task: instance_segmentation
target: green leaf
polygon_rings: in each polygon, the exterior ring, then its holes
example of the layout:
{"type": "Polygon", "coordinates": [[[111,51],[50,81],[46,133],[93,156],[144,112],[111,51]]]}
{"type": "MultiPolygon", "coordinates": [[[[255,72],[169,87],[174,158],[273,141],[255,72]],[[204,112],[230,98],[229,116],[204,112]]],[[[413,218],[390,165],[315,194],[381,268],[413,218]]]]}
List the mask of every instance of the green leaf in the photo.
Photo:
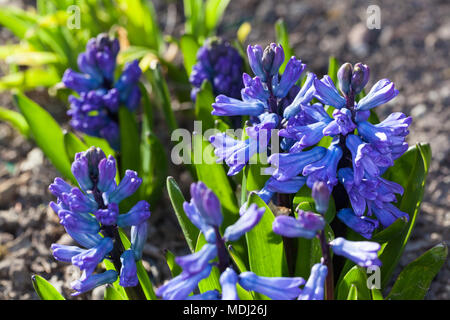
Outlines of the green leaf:
{"type": "Polygon", "coordinates": [[[161,67],[159,63],[153,63],[150,68],[146,73],[147,77],[155,91],[159,101],[168,126],[170,131],[177,129],[178,127],[175,117],[174,112],[171,105],[171,100],[169,90],[166,82],[162,74],[161,67]]]}
{"type": "Polygon", "coordinates": [[[226,174],[224,168],[221,164],[217,164],[215,158],[212,145],[204,139],[202,135],[194,132],[193,137],[193,161],[197,172],[198,180],[204,182],[207,187],[213,191],[220,200],[222,206],[224,217],[224,222],[222,225],[222,229],[235,222],[239,217],[239,208],[237,204],[237,199],[226,174]]]}
{"type": "Polygon", "coordinates": [[[357,287],[353,284],[352,283],[346,300],[358,300],[358,292],[357,287]]]}
{"type": "MultiPolygon", "coordinates": [[[[112,284],[115,289],[121,296],[125,298],[125,300],[128,300],[128,297],[125,291],[124,287],[120,286],[119,281],[120,281],[119,276],[116,281],[113,283],[112,284]]],[[[103,262],[104,266],[106,270],[113,270],[117,271],[114,266],[114,265],[110,260],[104,259],[103,262]]],[[[120,273],[120,270],[119,271],[120,273]]]]}
{"type": "MultiPolygon", "coordinates": [[[[315,204],[314,200],[311,195],[311,189],[304,185],[295,195],[293,201],[293,208],[298,209],[305,211],[309,211],[316,212],[315,204]]],[[[325,221],[329,224],[332,222],[336,214],[335,202],[332,196],[330,196],[328,207],[327,211],[324,216],[325,221]]]]}
{"type": "Polygon", "coordinates": [[[25,11],[16,7],[2,7],[0,11],[0,25],[2,25],[8,29],[16,36],[20,39],[24,39],[27,33],[37,22],[37,17],[29,11],[25,11]]]}
{"type": "Polygon", "coordinates": [[[231,0],[206,0],[205,7],[205,25],[208,35],[212,35],[217,27],[230,1],[231,0]]]}
{"type": "Polygon", "coordinates": [[[371,294],[367,286],[367,277],[364,269],[355,265],[344,277],[340,283],[337,289],[336,298],[338,300],[346,300],[350,293],[351,288],[353,284],[357,288],[358,296],[358,300],[371,300],[371,294]]]}
{"type": "Polygon", "coordinates": [[[196,39],[200,39],[198,40],[202,42],[206,35],[205,22],[205,11],[204,4],[203,0],[183,0],[184,7],[185,21],[185,32],[193,35],[196,39]]]}
{"type": "Polygon", "coordinates": [[[418,258],[406,266],[399,275],[390,292],[386,299],[389,300],[423,300],[433,279],[437,274],[446,260],[448,252],[448,249],[445,243],[441,243],[426,252],[418,258]]]}
{"type": "Polygon", "coordinates": [[[248,252],[250,270],[260,276],[273,277],[287,276],[288,274],[286,257],[284,250],[282,237],[274,233],[272,229],[272,225],[275,217],[272,211],[256,193],[251,193],[248,201],[248,205],[255,204],[260,208],[265,208],[265,212],[260,221],[253,229],[246,233],[248,252]]]}
{"type": "Polygon", "coordinates": [[[171,272],[172,278],[176,277],[177,276],[182,272],[182,268],[175,262],[175,255],[169,250],[167,250],[166,253],[166,261],[169,268],[171,272]]]}
{"type": "Polygon", "coordinates": [[[31,132],[36,143],[55,167],[65,178],[71,179],[75,184],[75,180],[71,172],[71,164],[65,150],[63,131],[59,125],[47,111],[31,100],[26,97],[23,93],[15,93],[14,98],[17,105],[28,124],[31,132]]]}
{"type": "Polygon", "coordinates": [[[38,275],[33,275],[32,278],[32,282],[34,289],[42,301],[43,300],[65,300],[65,298],[46,280],[40,276],[38,275]]]}
{"type": "Polygon", "coordinates": [[[88,148],[77,136],[70,132],[65,132],[64,135],[64,143],[67,156],[70,161],[73,161],[75,157],[76,153],[82,152],[87,150],[88,148]]]}
{"type": "Polygon", "coordinates": [[[195,111],[196,119],[202,121],[203,130],[214,128],[214,123],[215,119],[211,113],[213,110],[212,105],[215,101],[215,99],[210,82],[205,80],[202,85],[200,90],[196,96],[195,107],[195,111]]]}
{"type": "Polygon", "coordinates": [[[25,118],[18,112],[1,107],[0,108],[0,120],[6,121],[7,122],[14,128],[27,138],[31,137],[30,136],[30,129],[28,124],[25,118]]]}
{"type": "Polygon", "coordinates": [[[194,252],[196,246],[196,242],[199,234],[199,230],[192,223],[186,215],[183,208],[183,204],[185,201],[184,197],[178,185],[173,177],[167,177],[167,188],[169,196],[171,202],[179,223],[191,252],[194,252]]]}
{"type": "Polygon", "coordinates": [[[409,149],[403,156],[396,160],[394,166],[389,168],[383,177],[389,180],[399,183],[404,189],[404,193],[398,202],[398,208],[402,211],[409,214],[409,221],[399,236],[389,241],[381,254],[380,259],[383,265],[381,269],[382,279],[382,287],[384,288],[395,268],[404,250],[405,245],[409,239],[416,221],[419,211],[424,192],[425,180],[428,173],[431,156],[431,150],[428,144],[417,144],[416,146],[409,149]]]}
{"type": "Polygon", "coordinates": [[[122,295],[115,287],[111,285],[107,285],[104,294],[104,300],[127,300],[122,295]]]}
{"type": "Polygon", "coordinates": [[[195,37],[189,34],[186,34],[181,37],[180,42],[180,48],[182,52],[183,56],[184,66],[189,77],[190,75],[193,67],[196,63],[197,57],[196,59],[197,52],[199,48],[199,45],[196,40],[195,37]]]}
{"type": "Polygon", "coordinates": [[[55,68],[47,68],[33,67],[25,70],[8,74],[0,78],[0,91],[4,90],[15,89],[24,90],[28,90],[40,87],[50,87],[56,84],[60,81],[60,75],[56,72],[55,68]]]}
{"type": "Polygon", "coordinates": [[[24,66],[40,66],[48,64],[57,63],[61,62],[59,55],[51,52],[44,52],[32,51],[30,52],[17,52],[10,55],[6,58],[5,62],[9,64],[14,64],[24,66]]]}
{"type": "Polygon", "coordinates": [[[285,59],[281,67],[280,68],[280,73],[284,72],[286,65],[289,60],[294,54],[293,50],[290,45],[289,42],[289,35],[286,24],[285,23],[283,19],[279,19],[276,23],[275,25],[275,29],[277,42],[281,44],[283,48],[285,55],[285,59]]]}
{"type": "Polygon", "coordinates": [[[339,64],[337,59],[335,57],[331,56],[329,57],[328,70],[328,75],[333,81],[336,87],[338,87],[338,82],[337,73],[339,68],[339,64]]]}
{"type": "Polygon", "coordinates": [[[383,296],[380,290],[374,287],[371,290],[372,296],[372,300],[384,300],[383,296]]]}

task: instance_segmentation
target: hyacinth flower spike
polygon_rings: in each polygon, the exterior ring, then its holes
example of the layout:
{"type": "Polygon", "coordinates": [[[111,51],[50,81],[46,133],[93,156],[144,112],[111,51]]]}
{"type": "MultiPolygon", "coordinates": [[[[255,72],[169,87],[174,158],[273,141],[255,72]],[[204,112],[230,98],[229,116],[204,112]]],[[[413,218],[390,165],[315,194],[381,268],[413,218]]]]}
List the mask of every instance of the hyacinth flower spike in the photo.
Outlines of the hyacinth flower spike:
{"type": "Polygon", "coordinates": [[[116,172],[115,159],[111,156],[107,158],[101,149],[93,147],[86,151],[76,154],[72,167],[72,172],[80,186],[81,190],[77,188],[72,188],[60,178],[56,178],[54,182],[48,189],[57,197],[57,203],[51,202],[50,206],[57,213],[61,223],[72,238],[84,248],[55,244],[51,247],[55,259],[75,265],[82,271],[82,278],[72,283],[72,287],[75,291],[74,296],[83,293],[103,284],[114,282],[118,276],[120,285],[125,288],[128,295],[136,299],[145,299],[137,277],[137,270],[136,263],[142,256],[143,245],[147,236],[147,220],[150,216],[149,205],[144,201],[138,202],[128,213],[119,214],[118,204],[124,199],[134,193],[142,182],[135,172],[129,171],[127,176],[117,185],[115,181],[116,172]],[[131,248],[124,251],[118,231],[118,227],[128,227],[132,226],[131,248]],[[115,271],[107,271],[102,274],[94,274],[95,268],[105,259],[111,260],[119,274],[115,271]]]}

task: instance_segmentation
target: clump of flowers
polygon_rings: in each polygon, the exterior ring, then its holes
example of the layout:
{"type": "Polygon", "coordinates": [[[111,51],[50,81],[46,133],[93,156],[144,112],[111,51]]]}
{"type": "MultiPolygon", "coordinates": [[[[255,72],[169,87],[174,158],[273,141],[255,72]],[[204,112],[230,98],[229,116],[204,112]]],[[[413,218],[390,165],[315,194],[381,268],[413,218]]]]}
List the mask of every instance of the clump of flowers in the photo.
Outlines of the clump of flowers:
{"type": "Polygon", "coordinates": [[[73,187],[60,178],[56,178],[49,188],[52,194],[57,197],[57,202],[51,202],[50,206],[57,214],[67,233],[82,247],[57,244],[51,246],[54,257],[59,261],[71,263],[79,268],[82,272],[81,278],[70,284],[75,291],[74,295],[78,295],[101,285],[114,282],[119,276],[119,284],[123,287],[135,287],[139,284],[137,274],[136,261],[141,260],[143,247],[147,237],[147,220],[150,216],[149,204],[143,200],[134,205],[127,213],[119,214],[119,203],[136,192],[142,181],[134,171],[128,170],[119,184],[116,183],[116,162],[113,156],[106,157],[101,149],[93,147],[86,151],[76,154],[72,167],[72,172],[80,187],[73,187]],[[131,248],[125,250],[119,235],[119,228],[131,227],[131,248]],[[99,274],[94,273],[96,266],[105,259],[111,260],[117,270],[109,270],[99,274]]]}
{"type": "Polygon", "coordinates": [[[302,277],[263,277],[249,271],[238,273],[234,267],[226,246],[227,242],[238,240],[258,223],[265,212],[265,208],[259,208],[254,204],[241,208],[240,217],[235,223],[227,227],[222,237],[219,229],[223,221],[223,217],[219,200],[216,195],[201,182],[191,184],[191,202],[184,202],[184,210],[191,221],[201,232],[207,242],[200,250],[187,256],[178,257],[174,260],[183,268],[182,273],[157,289],[157,295],[165,299],[178,300],[182,299],[225,300],[239,300],[236,284],[249,291],[255,291],[273,299],[282,300],[320,298],[320,289],[317,295],[310,295],[311,287],[322,287],[322,297],[323,295],[323,284],[326,273],[327,267],[319,264],[314,266],[313,270],[304,290],[299,287],[306,283],[302,277]],[[219,279],[222,291],[212,290],[189,296],[197,286],[200,281],[210,275],[212,268],[218,268],[221,275],[219,279]]]}
{"type": "Polygon", "coordinates": [[[116,61],[120,48],[118,40],[111,38],[106,34],[102,33],[88,41],[85,51],[78,56],[78,67],[81,73],[75,71],[71,69],[67,69],[63,76],[62,81],[66,87],[73,90],[78,94],[69,96],[70,106],[68,114],[71,118],[70,123],[73,128],[89,135],[106,139],[114,149],[119,150],[120,146],[118,119],[118,110],[120,105],[124,105],[133,112],[139,106],[141,95],[138,83],[142,72],[136,60],[125,65],[119,77],[115,79],[116,67],[116,61]]]}
{"type": "Polygon", "coordinates": [[[369,68],[360,62],[353,66],[347,62],[340,68],[338,74],[340,93],[328,75],[319,80],[313,73],[309,73],[301,88],[296,85],[306,66],[294,57],[290,58],[283,74],[279,75],[279,69],[285,59],[283,49],[280,45],[272,44],[263,51],[260,46],[249,46],[247,51],[250,65],[255,75],[243,74],[244,86],[240,99],[219,95],[213,105],[212,115],[229,116],[243,115],[250,116],[252,126],[246,128],[248,139],[239,141],[222,132],[209,138],[219,162],[224,160],[230,168],[228,175],[235,175],[245,166],[254,154],[264,152],[270,155],[268,162],[273,166],[267,170],[271,176],[259,194],[267,203],[278,193],[290,194],[295,193],[305,184],[311,189],[316,182],[324,182],[329,192],[338,197],[348,197],[349,208],[341,208],[337,216],[351,228],[368,238],[380,223],[385,228],[401,217],[408,219],[408,215],[393,205],[396,200],[395,194],[403,194],[403,188],[396,183],[384,179],[380,176],[409,148],[406,139],[411,119],[400,112],[395,112],[378,124],[369,123],[370,110],[393,99],[399,93],[389,79],[379,80],[364,98],[356,102],[356,97],[365,87],[369,79],[369,68]],[[268,149],[271,133],[276,129],[281,139],[280,148],[283,152],[268,149]],[[328,147],[316,146],[325,137],[331,137],[332,141],[328,147]],[[326,105],[334,108],[331,117],[325,109],[326,105]],[[374,215],[376,219],[367,218],[374,215]]]}
{"type": "Polygon", "coordinates": [[[212,86],[214,95],[224,94],[231,97],[239,97],[241,88],[243,87],[242,79],[243,65],[243,60],[239,53],[229,42],[216,38],[209,38],[201,48],[197,51],[197,62],[193,67],[190,77],[190,82],[193,87],[191,91],[191,99],[195,101],[197,94],[201,87],[202,83],[206,80],[210,82],[212,86]]]}

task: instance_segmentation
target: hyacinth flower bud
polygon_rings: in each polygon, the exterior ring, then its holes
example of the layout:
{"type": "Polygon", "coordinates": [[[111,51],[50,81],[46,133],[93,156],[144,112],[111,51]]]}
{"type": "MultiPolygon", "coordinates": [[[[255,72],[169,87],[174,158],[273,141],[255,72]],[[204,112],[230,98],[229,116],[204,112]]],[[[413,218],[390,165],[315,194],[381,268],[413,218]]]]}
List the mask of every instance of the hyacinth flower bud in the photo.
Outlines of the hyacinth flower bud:
{"type": "Polygon", "coordinates": [[[225,241],[235,241],[239,239],[243,235],[247,232],[251,230],[260,220],[265,211],[265,208],[258,208],[256,204],[251,204],[248,209],[244,211],[240,218],[232,225],[228,226],[226,229],[223,237],[225,241]]]}
{"type": "Polygon", "coordinates": [[[353,71],[353,66],[349,63],[347,62],[340,67],[337,73],[337,75],[339,86],[340,91],[346,96],[349,94],[353,71]]]}
{"type": "Polygon", "coordinates": [[[370,73],[369,67],[368,66],[361,63],[357,63],[354,67],[351,82],[351,88],[355,95],[359,94],[366,85],[369,79],[370,73]]]}
{"type": "Polygon", "coordinates": [[[221,207],[220,202],[216,195],[202,182],[201,182],[191,184],[190,191],[193,201],[198,211],[203,219],[208,225],[215,226],[220,226],[223,220],[223,216],[221,212],[221,207]]]}
{"type": "Polygon", "coordinates": [[[290,216],[280,215],[276,217],[272,225],[272,228],[275,233],[287,237],[292,238],[303,237],[301,238],[311,239],[315,237],[318,231],[322,230],[325,225],[325,221],[321,216],[311,212],[307,212],[300,210],[298,212],[298,219],[290,216]]]}
{"type": "Polygon", "coordinates": [[[140,224],[148,219],[151,215],[150,210],[150,206],[147,201],[143,200],[134,205],[128,213],[124,214],[120,214],[117,219],[117,223],[120,227],[135,226],[140,224]]]}
{"type": "Polygon", "coordinates": [[[329,200],[330,196],[330,191],[326,183],[322,181],[316,181],[313,186],[312,191],[312,196],[315,202],[316,208],[317,211],[323,215],[324,214],[325,214],[328,209],[329,200]]]}
{"type": "Polygon", "coordinates": [[[136,260],[140,260],[142,257],[143,248],[145,244],[147,238],[148,232],[148,225],[146,221],[145,221],[141,223],[142,224],[132,226],[131,228],[130,235],[131,249],[133,250],[134,254],[136,260]]]}
{"type": "Polygon", "coordinates": [[[120,203],[124,199],[132,195],[138,189],[142,182],[142,179],[138,177],[137,172],[130,170],[126,170],[125,174],[123,178],[115,190],[114,190],[106,196],[105,202],[109,203],[113,202],[116,203],[120,203]]]}
{"type": "Polygon", "coordinates": [[[119,210],[118,205],[114,203],[109,203],[106,209],[101,209],[97,210],[94,214],[98,221],[103,225],[113,225],[117,223],[117,219],[119,214],[119,210]]]}
{"type": "Polygon", "coordinates": [[[80,268],[80,270],[86,270],[87,275],[89,275],[94,271],[97,266],[113,248],[113,242],[111,238],[105,237],[94,247],[88,250],[86,250],[79,254],[72,257],[72,264],[80,268]]]}
{"type": "Polygon", "coordinates": [[[99,174],[98,175],[99,179],[97,185],[98,189],[102,192],[109,192],[114,189],[116,185],[115,181],[116,173],[116,162],[113,156],[110,155],[108,158],[104,158],[99,162],[98,167],[99,174]]]}
{"type": "Polygon", "coordinates": [[[76,246],[69,246],[55,243],[51,245],[51,247],[52,253],[55,259],[59,261],[64,262],[70,263],[72,261],[72,257],[73,257],[85,251],[85,250],[80,248],[76,246]]]}
{"type": "Polygon", "coordinates": [[[362,241],[350,241],[345,239],[341,237],[339,237],[330,242],[330,246],[335,254],[343,256],[349,259],[357,264],[362,267],[367,267],[375,265],[377,266],[381,266],[381,262],[378,258],[378,252],[381,248],[380,244],[376,242],[362,241]]]}
{"type": "Polygon", "coordinates": [[[123,287],[132,287],[137,286],[139,282],[137,274],[137,269],[134,257],[133,250],[126,250],[121,255],[120,259],[122,266],[120,272],[120,277],[119,284],[123,287]]]}
{"type": "Polygon", "coordinates": [[[71,287],[77,291],[71,295],[76,296],[80,294],[93,289],[99,286],[115,282],[118,276],[117,272],[113,270],[109,270],[99,274],[94,274],[87,277],[84,272],[81,278],[72,282],[71,287]]]}
{"type": "Polygon", "coordinates": [[[237,285],[239,279],[237,274],[236,273],[232,268],[228,267],[221,275],[219,280],[221,285],[222,291],[222,300],[239,300],[238,293],[237,295],[236,283],[237,285]]]}
{"type": "Polygon", "coordinates": [[[190,273],[188,274],[193,274],[197,273],[201,271],[208,265],[210,260],[214,259],[217,255],[217,249],[216,245],[211,244],[207,243],[202,248],[202,249],[192,254],[175,258],[176,263],[183,268],[183,272],[190,273]]]}
{"type": "Polygon", "coordinates": [[[106,158],[106,156],[103,151],[99,148],[93,147],[91,147],[84,153],[86,157],[88,162],[89,174],[97,178],[99,174],[98,168],[99,164],[102,159],[106,158]]]}
{"type": "Polygon", "coordinates": [[[248,271],[240,274],[239,277],[239,284],[245,289],[249,291],[255,291],[259,293],[263,294],[270,298],[274,300],[291,300],[297,298],[301,292],[299,286],[305,283],[304,279],[300,277],[267,277],[259,276],[252,272],[248,271]]]}
{"type": "Polygon", "coordinates": [[[284,51],[281,45],[276,45],[274,42],[265,48],[262,58],[262,66],[265,72],[271,76],[277,75],[279,69],[284,61],[284,51]]]}
{"type": "Polygon", "coordinates": [[[318,263],[313,266],[311,270],[311,273],[306,283],[306,284],[298,298],[298,300],[324,300],[324,285],[325,281],[328,271],[327,266],[318,263]]]}

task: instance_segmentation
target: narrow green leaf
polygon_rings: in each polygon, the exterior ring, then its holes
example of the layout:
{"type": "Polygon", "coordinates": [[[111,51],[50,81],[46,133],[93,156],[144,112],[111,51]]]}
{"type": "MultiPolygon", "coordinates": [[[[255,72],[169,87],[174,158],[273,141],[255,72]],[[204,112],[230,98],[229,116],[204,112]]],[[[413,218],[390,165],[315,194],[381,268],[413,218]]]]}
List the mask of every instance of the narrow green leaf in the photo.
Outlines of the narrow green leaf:
{"type": "Polygon", "coordinates": [[[372,240],[381,243],[387,242],[395,237],[399,236],[404,229],[407,224],[407,220],[403,218],[399,218],[401,219],[398,219],[391,225],[388,228],[384,229],[373,235],[372,240]]]}
{"type": "Polygon", "coordinates": [[[405,245],[409,239],[416,221],[419,211],[424,192],[425,180],[428,172],[431,155],[431,150],[428,144],[418,145],[409,149],[403,156],[396,160],[394,166],[388,169],[384,176],[388,180],[399,183],[404,189],[403,195],[398,202],[398,206],[401,211],[409,214],[409,221],[399,236],[388,242],[380,257],[383,264],[381,269],[382,279],[382,287],[384,288],[395,268],[404,250],[405,245]]]}
{"type": "Polygon", "coordinates": [[[0,120],[6,121],[7,122],[14,128],[27,138],[31,137],[30,136],[30,129],[28,124],[26,120],[23,116],[23,115],[18,112],[1,107],[0,108],[0,120]]]}
{"type": "Polygon", "coordinates": [[[328,70],[328,75],[333,81],[336,87],[338,87],[338,81],[337,74],[339,67],[339,63],[337,59],[335,57],[331,56],[329,57],[328,70]]]}
{"type": "Polygon", "coordinates": [[[274,277],[287,276],[288,273],[286,257],[284,251],[282,237],[274,233],[272,229],[272,225],[275,217],[272,211],[256,193],[251,193],[248,201],[248,205],[255,204],[260,208],[265,208],[265,212],[260,221],[253,229],[246,233],[246,237],[248,249],[248,253],[250,270],[260,276],[274,277]]]}
{"type": "Polygon", "coordinates": [[[66,154],[65,149],[63,132],[60,126],[48,112],[33,101],[28,98],[22,93],[15,93],[14,98],[17,105],[28,124],[31,132],[36,143],[52,163],[61,173],[66,178],[71,179],[75,184],[75,180],[71,172],[71,164],[66,154]]]}
{"type": "Polygon", "coordinates": [[[216,101],[213,93],[211,84],[207,81],[204,81],[199,92],[198,92],[196,96],[195,107],[195,111],[196,119],[202,121],[202,126],[203,130],[214,128],[214,123],[215,119],[211,113],[213,111],[212,104],[216,101]]]}
{"type": "Polygon", "coordinates": [[[40,276],[38,275],[33,275],[32,278],[32,282],[34,289],[42,301],[43,300],[65,300],[65,298],[46,280],[40,276]]]}
{"type": "Polygon", "coordinates": [[[372,300],[384,300],[383,296],[380,290],[376,288],[372,288],[371,290],[372,296],[372,300]]]}
{"type": "Polygon", "coordinates": [[[183,204],[185,201],[184,197],[181,191],[173,177],[167,177],[167,188],[170,199],[174,210],[188,245],[191,251],[194,252],[196,246],[196,242],[199,234],[199,230],[192,223],[186,215],[183,208],[183,204]]]}
{"type": "Polygon", "coordinates": [[[346,300],[358,300],[358,292],[357,287],[353,284],[352,283],[346,300]]]}
{"type": "Polygon", "coordinates": [[[115,287],[111,285],[107,285],[104,294],[104,300],[126,300],[115,287]]]}
{"type": "Polygon", "coordinates": [[[213,35],[215,30],[220,22],[221,19],[230,1],[231,0],[206,0],[205,7],[205,26],[208,34],[213,35]]]}
{"type": "Polygon", "coordinates": [[[181,37],[180,42],[180,46],[183,56],[184,66],[189,77],[190,75],[193,67],[196,63],[197,58],[196,57],[199,46],[194,36],[187,34],[186,34],[181,37]]]}
{"type": "Polygon", "coordinates": [[[448,252],[448,249],[445,243],[441,243],[426,252],[418,258],[406,266],[399,275],[392,289],[386,299],[389,300],[423,300],[433,279],[437,274],[446,260],[448,252]]]}
{"type": "Polygon", "coordinates": [[[356,286],[358,293],[358,300],[371,300],[371,294],[367,286],[367,277],[364,269],[355,265],[344,277],[337,288],[337,292],[336,297],[337,300],[346,300],[349,295],[352,285],[356,286]]]}
{"type": "Polygon", "coordinates": [[[76,153],[82,152],[87,150],[88,148],[77,136],[70,132],[65,132],[64,135],[64,141],[65,149],[67,156],[70,161],[74,161],[74,160],[76,153]]]}
{"type": "Polygon", "coordinates": [[[182,268],[175,262],[175,255],[169,250],[167,250],[166,253],[166,261],[169,268],[171,272],[172,278],[176,277],[177,276],[182,272],[182,268]]]}

